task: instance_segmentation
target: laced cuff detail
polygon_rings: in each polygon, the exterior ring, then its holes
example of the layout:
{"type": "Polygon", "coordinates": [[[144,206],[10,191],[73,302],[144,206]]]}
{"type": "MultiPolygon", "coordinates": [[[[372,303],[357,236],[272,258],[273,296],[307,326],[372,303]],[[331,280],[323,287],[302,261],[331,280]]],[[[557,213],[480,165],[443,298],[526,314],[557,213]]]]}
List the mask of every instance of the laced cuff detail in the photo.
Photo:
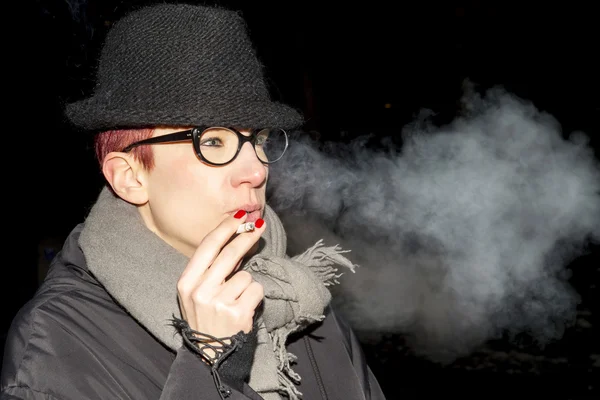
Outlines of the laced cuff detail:
{"type": "Polygon", "coordinates": [[[219,338],[192,329],[186,321],[173,316],[173,325],[180,333],[185,343],[189,349],[199,356],[210,366],[213,379],[222,399],[231,395],[231,389],[224,385],[219,375],[218,369],[222,362],[242,345],[241,332],[230,337],[219,338]],[[214,355],[206,351],[211,349],[214,355]]]}

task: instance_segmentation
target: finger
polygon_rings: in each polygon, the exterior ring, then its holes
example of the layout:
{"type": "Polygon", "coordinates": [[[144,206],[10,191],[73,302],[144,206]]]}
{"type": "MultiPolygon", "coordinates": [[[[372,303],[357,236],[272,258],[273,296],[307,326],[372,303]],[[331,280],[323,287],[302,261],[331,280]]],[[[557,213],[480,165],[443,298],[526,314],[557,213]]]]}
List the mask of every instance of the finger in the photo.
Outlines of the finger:
{"type": "Polygon", "coordinates": [[[264,298],[264,291],[263,287],[260,283],[256,281],[252,281],[252,282],[237,299],[237,304],[238,304],[250,310],[254,311],[263,300],[264,298]]]}
{"type": "Polygon", "coordinates": [[[249,333],[252,329],[254,325],[255,316],[264,297],[262,285],[254,280],[246,289],[232,306],[232,310],[236,310],[234,314],[238,316],[238,323],[244,333],[249,333]]]}
{"type": "Polygon", "coordinates": [[[183,293],[191,293],[195,288],[203,275],[213,262],[239,226],[240,224],[245,222],[247,215],[244,211],[243,213],[235,214],[227,218],[204,238],[194,253],[181,275],[180,280],[183,293]]]}
{"type": "MultiPolygon", "coordinates": [[[[197,322],[195,317],[194,308],[194,297],[196,297],[198,284],[203,274],[209,267],[218,254],[225,242],[230,237],[240,224],[245,221],[247,214],[243,212],[225,219],[218,227],[206,236],[186,266],[179,279],[177,285],[179,303],[182,315],[191,326],[196,326],[197,322]]],[[[203,296],[211,296],[213,293],[203,293],[203,296]]]]}
{"type": "Polygon", "coordinates": [[[237,300],[240,296],[250,285],[253,281],[251,274],[246,271],[237,271],[227,282],[221,286],[221,291],[216,295],[216,299],[226,304],[231,304],[237,300]]]}
{"type": "Polygon", "coordinates": [[[223,283],[226,279],[234,270],[238,264],[260,238],[266,228],[264,223],[260,227],[251,232],[244,233],[239,235],[222,249],[210,267],[205,273],[203,277],[203,285],[215,286],[223,283]]]}
{"type": "Polygon", "coordinates": [[[239,271],[242,264],[244,260],[242,259],[240,259],[235,266],[230,274],[226,277],[222,283],[224,283],[228,281],[235,273],[239,271]]]}
{"type": "Polygon", "coordinates": [[[190,312],[188,316],[187,308],[188,309],[192,310],[186,305],[184,304],[186,303],[181,295],[178,292],[178,298],[179,308],[181,313],[182,319],[186,321],[190,326],[195,327],[196,325],[196,320],[194,317],[194,313],[190,312]]]}

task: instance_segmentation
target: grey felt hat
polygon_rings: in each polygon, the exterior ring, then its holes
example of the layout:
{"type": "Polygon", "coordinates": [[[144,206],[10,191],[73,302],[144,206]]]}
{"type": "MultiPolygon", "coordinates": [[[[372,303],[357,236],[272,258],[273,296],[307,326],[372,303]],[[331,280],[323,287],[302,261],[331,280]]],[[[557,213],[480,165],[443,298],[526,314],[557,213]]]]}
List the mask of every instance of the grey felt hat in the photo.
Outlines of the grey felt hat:
{"type": "Polygon", "coordinates": [[[220,8],[185,4],[159,4],[134,11],[115,23],[108,33],[100,54],[96,86],[91,97],[66,105],[65,115],[75,125],[86,130],[96,130],[153,126],[235,126],[247,128],[276,127],[286,129],[298,128],[303,122],[301,114],[291,107],[271,100],[263,74],[263,69],[250,40],[243,18],[236,12],[220,8]]]}

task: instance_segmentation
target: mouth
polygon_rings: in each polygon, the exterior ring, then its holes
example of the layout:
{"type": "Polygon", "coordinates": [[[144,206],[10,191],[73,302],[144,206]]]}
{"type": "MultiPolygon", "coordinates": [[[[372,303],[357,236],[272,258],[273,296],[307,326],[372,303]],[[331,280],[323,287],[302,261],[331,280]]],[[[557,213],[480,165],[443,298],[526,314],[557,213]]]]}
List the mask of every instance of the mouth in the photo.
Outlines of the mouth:
{"type": "MultiPolygon", "coordinates": [[[[246,204],[241,206],[237,209],[245,210],[247,214],[246,221],[247,222],[255,222],[259,219],[261,218],[262,210],[260,205],[256,204],[246,204]]],[[[232,214],[236,212],[234,210],[232,214]]]]}
{"type": "Polygon", "coordinates": [[[258,210],[248,212],[247,210],[247,215],[246,222],[255,222],[261,217],[261,213],[260,209],[258,210]]]}

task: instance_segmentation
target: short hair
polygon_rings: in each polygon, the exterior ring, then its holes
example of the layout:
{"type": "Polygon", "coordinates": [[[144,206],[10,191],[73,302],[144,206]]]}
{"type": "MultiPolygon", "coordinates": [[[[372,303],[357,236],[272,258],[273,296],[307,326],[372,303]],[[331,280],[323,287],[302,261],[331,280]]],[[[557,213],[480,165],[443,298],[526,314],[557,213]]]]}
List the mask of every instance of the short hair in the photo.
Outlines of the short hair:
{"type": "MultiPolygon", "coordinates": [[[[111,130],[105,131],[97,134],[94,140],[95,153],[101,169],[105,158],[111,152],[119,152],[132,143],[152,137],[154,130],[149,128],[144,128],[140,129],[133,129],[111,130]]],[[[151,170],[154,166],[154,158],[151,146],[137,146],[130,151],[133,157],[141,163],[146,170],[151,170]]]]}

